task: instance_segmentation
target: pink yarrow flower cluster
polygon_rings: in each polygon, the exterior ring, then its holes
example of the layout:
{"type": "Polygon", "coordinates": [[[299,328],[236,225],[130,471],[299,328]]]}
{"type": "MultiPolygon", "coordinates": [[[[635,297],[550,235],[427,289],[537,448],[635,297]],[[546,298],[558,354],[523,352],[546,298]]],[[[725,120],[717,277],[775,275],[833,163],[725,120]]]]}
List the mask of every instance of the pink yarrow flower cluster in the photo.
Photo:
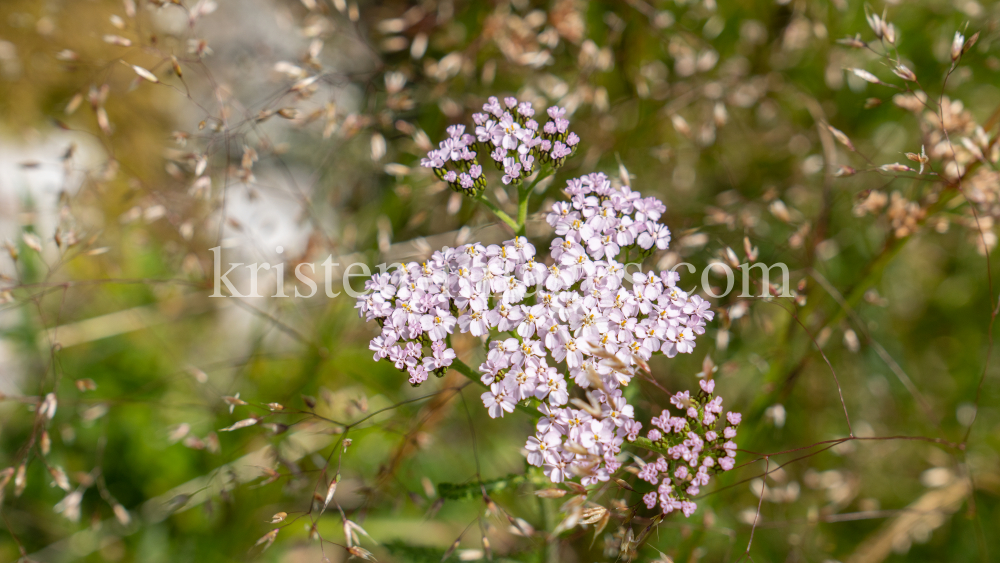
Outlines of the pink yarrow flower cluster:
{"type": "Polygon", "coordinates": [[[555,203],[546,218],[557,234],[566,240],[581,244],[592,259],[615,258],[624,251],[630,257],[640,261],[656,249],[665,250],[669,245],[671,235],[669,229],[658,221],[666,208],[657,198],[649,197],[643,198],[639,192],[633,191],[627,186],[614,188],[607,176],[601,173],[595,173],[570,181],[565,191],[572,199],[568,202],[555,203]]]}
{"type": "MultiPolygon", "coordinates": [[[[500,418],[521,406],[535,407],[542,414],[525,445],[529,464],[540,467],[553,483],[575,478],[584,485],[606,481],[622,466],[621,445],[637,439],[642,426],[622,391],[653,354],[674,355],[693,352],[696,338],[714,316],[707,302],[678,288],[679,274],[669,271],[643,271],[627,277],[624,262],[642,259],[669,246],[670,230],[659,221],[666,208],[657,198],[643,196],[628,186],[616,186],[603,174],[591,174],[568,181],[565,191],[570,200],[553,204],[546,217],[558,237],[551,241],[548,258],[540,258],[529,240],[519,236],[500,244],[471,244],[439,250],[423,263],[414,262],[371,277],[356,305],[361,316],[379,323],[382,332],[370,341],[375,361],[386,359],[408,374],[411,385],[421,385],[431,373],[441,377],[456,358],[449,335],[466,332],[487,342],[487,356],[478,368],[482,383],[489,389],[480,396],[491,417],[500,418]]],[[[477,156],[485,150],[504,173],[503,183],[519,183],[541,164],[557,168],[579,143],[561,107],[548,108],[549,121],[539,127],[530,103],[490,98],[482,113],[474,114],[475,136],[459,125],[448,128],[449,137],[421,163],[457,189],[475,197],[485,186],[477,156]]],[[[705,440],[698,443],[670,443],[670,447],[682,446],[702,461],[705,440]]],[[[712,411],[697,414],[704,421],[712,411]]]]}
{"type": "Polygon", "coordinates": [[[734,441],[741,418],[740,413],[730,412],[723,419],[722,398],[713,395],[715,384],[714,380],[701,380],[701,392],[692,397],[688,391],[678,393],[671,398],[671,403],[682,412],[682,416],[673,416],[667,409],[651,420],[652,426],[646,437],[669,454],[643,466],[637,475],[658,488],[648,493],[642,498],[649,509],[659,505],[664,515],[677,510],[689,518],[698,508],[693,499],[715,474],[730,470],[734,467],[737,446],[734,441]]]}
{"type": "Polygon", "coordinates": [[[598,382],[603,388],[586,393],[589,402],[580,401],[576,403],[583,408],[555,407],[562,399],[553,400],[550,392],[549,399],[538,408],[545,415],[536,423],[536,434],[528,438],[525,448],[529,464],[543,468],[544,474],[555,484],[575,477],[585,486],[608,480],[622,465],[618,458],[624,441],[635,441],[643,424],[634,419],[634,409],[624,398],[620,389],[610,389],[613,378],[604,377],[598,382]]]}
{"type": "Polygon", "coordinates": [[[558,169],[572,153],[580,140],[576,134],[570,131],[565,108],[553,106],[547,109],[548,120],[542,126],[534,119],[535,111],[530,102],[522,102],[513,97],[505,97],[502,104],[496,97],[490,97],[480,113],[473,114],[474,134],[467,133],[464,125],[453,125],[448,128],[449,137],[440,143],[438,149],[432,150],[421,161],[421,166],[433,169],[436,175],[457,191],[476,198],[487,185],[479,159],[480,154],[488,154],[498,169],[503,171],[502,182],[506,184],[516,184],[531,175],[541,163],[558,169]]]}
{"type": "Polygon", "coordinates": [[[702,297],[687,294],[677,286],[679,275],[674,272],[639,272],[627,281],[624,265],[615,260],[616,253],[597,254],[591,240],[604,235],[601,226],[613,229],[627,220],[644,225],[642,233],[658,229],[662,203],[625,188],[612,188],[602,174],[571,180],[567,189],[580,204],[565,213],[560,203],[552,207],[550,222],[562,226],[587,210],[612,209],[605,215],[590,213],[584,228],[567,230],[551,242],[548,265],[537,260],[535,247],[521,236],[497,245],[471,244],[435,252],[429,260],[373,276],[365,285],[369,292],[357,301],[360,314],[381,324],[382,332],[370,342],[376,360],[387,359],[409,374],[412,385],[422,384],[431,372],[442,375],[456,355],[446,344],[448,336],[456,331],[489,338],[487,358],[479,367],[483,383],[490,388],[481,397],[492,418],[512,412],[518,403],[537,404],[544,415],[528,445],[529,461],[545,468],[546,474],[557,483],[570,474],[588,482],[606,480],[620,465],[615,458],[624,439],[634,439],[641,427],[619,389],[630,382],[637,368],[657,352],[670,356],[693,352],[696,337],[714,315],[702,297]],[[592,390],[590,411],[567,408],[570,384],[592,390]]]}

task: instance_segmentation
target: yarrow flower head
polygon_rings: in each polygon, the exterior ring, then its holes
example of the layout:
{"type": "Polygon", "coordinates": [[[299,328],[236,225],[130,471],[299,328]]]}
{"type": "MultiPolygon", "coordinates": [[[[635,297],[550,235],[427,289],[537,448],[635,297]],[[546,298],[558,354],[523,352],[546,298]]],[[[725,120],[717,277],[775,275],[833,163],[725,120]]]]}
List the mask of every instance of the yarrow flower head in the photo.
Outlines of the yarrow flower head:
{"type": "Polygon", "coordinates": [[[658,488],[645,495],[643,499],[649,509],[658,505],[665,515],[676,510],[689,517],[698,508],[693,499],[715,474],[733,469],[737,446],[734,441],[741,418],[740,413],[730,412],[722,419],[722,398],[713,396],[714,381],[701,380],[701,392],[693,396],[687,391],[675,394],[670,403],[682,412],[682,416],[673,416],[667,409],[651,420],[652,427],[646,437],[668,455],[640,466],[638,476],[658,488]]]}
{"type": "Polygon", "coordinates": [[[570,131],[565,109],[553,106],[546,111],[549,118],[542,126],[534,119],[535,111],[529,102],[522,102],[513,97],[504,98],[503,103],[495,97],[490,97],[480,113],[473,114],[474,130],[467,132],[464,125],[452,125],[447,129],[449,137],[440,143],[438,149],[432,150],[421,161],[421,166],[433,169],[438,178],[447,182],[454,190],[472,197],[478,197],[487,185],[479,157],[486,153],[503,174],[501,180],[505,184],[519,184],[542,164],[558,169],[572,155],[580,140],[576,134],[570,131]]]}
{"type": "MultiPolygon", "coordinates": [[[[621,390],[655,352],[670,356],[693,351],[695,336],[714,315],[699,296],[690,296],[676,286],[677,276],[671,272],[642,272],[626,281],[624,265],[615,260],[616,253],[596,255],[583,247],[588,238],[574,235],[553,240],[548,264],[537,261],[536,248],[522,236],[498,245],[471,244],[435,252],[427,262],[408,264],[385,274],[376,274],[367,283],[368,293],[359,298],[357,305],[360,315],[378,322],[383,330],[369,344],[376,360],[387,359],[408,374],[411,385],[421,385],[431,373],[442,376],[456,356],[446,342],[455,331],[489,339],[487,357],[479,367],[482,383],[490,388],[481,397],[492,418],[500,418],[514,411],[517,405],[535,406],[543,413],[528,444],[529,462],[543,467],[547,476],[556,482],[577,476],[584,485],[607,480],[621,465],[617,458],[624,440],[635,440],[642,426],[621,390]],[[583,390],[588,403],[570,405],[570,385],[583,390]]],[[[607,188],[600,197],[581,192],[580,196],[608,200],[627,196],[626,192],[607,188]]],[[[612,229],[620,218],[609,212],[603,224],[612,229]]],[[[562,217],[563,207],[556,203],[551,213],[562,217]]]]}
{"type": "MultiPolygon", "coordinates": [[[[356,306],[361,316],[379,323],[381,331],[369,344],[376,361],[387,359],[415,386],[423,384],[431,373],[441,377],[457,359],[449,340],[456,331],[484,339],[487,355],[477,369],[485,389],[480,398],[492,418],[501,418],[519,408],[535,408],[541,415],[525,444],[529,464],[539,467],[553,483],[574,480],[585,486],[606,481],[623,466],[622,444],[637,440],[643,426],[622,391],[653,354],[673,355],[693,352],[696,338],[715,315],[703,299],[678,288],[679,275],[671,271],[641,271],[627,277],[624,261],[640,262],[657,250],[667,250],[671,231],[659,221],[666,209],[661,201],[613,183],[600,172],[569,180],[564,190],[569,199],[552,204],[545,217],[556,233],[544,258],[523,235],[496,245],[471,244],[439,250],[423,263],[413,262],[371,277],[356,306]]],[[[539,127],[530,103],[492,97],[476,115],[474,136],[459,125],[448,127],[449,138],[422,161],[456,189],[474,197],[486,186],[477,156],[485,151],[504,173],[504,183],[518,183],[540,164],[559,166],[578,144],[561,107],[547,109],[548,122],[539,127]]],[[[707,465],[691,466],[680,480],[704,486],[708,472],[731,467],[705,430],[721,415],[721,400],[708,400],[714,388],[703,388],[701,396],[679,395],[673,399],[693,422],[666,414],[654,420],[648,439],[707,465]]],[[[673,460],[645,469],[643,475],[657,481],[673,460]]],[[[672,493],[673,488],[657,497],[689,502],[692,493],[672,493]]]]}

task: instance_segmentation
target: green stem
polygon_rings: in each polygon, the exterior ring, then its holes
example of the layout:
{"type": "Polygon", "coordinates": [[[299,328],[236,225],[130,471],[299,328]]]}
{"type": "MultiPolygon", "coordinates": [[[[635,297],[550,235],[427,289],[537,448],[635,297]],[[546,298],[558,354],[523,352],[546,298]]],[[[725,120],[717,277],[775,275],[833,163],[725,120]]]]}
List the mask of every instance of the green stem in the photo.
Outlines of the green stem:
{"type": "Polygon", "coordinates": [[[534,190],[541,180],[554,174],[554,170],[550,168],[546,168],[539,171],[534,180],[527,186],[523,185],[518,188],[518,223],[519,227],[515,230],[518,236],[526,236],[526,229],[528,209],[530,197],[534,190]]]}
{"type": "MultiPolygon", "coordinates": [[[[541,521],[546,530],[551,530],[554,526],[554,520],[546,505],[546,499],[538,496],[537,499],[541,521]]],[[[538,559],[539,563],[548,563],[549,559],[549,552],[550,538],[545,537],[540,547],[541,548],[538,554],[538,559]]]]}
{"type": "Polygon", "coordinates": [[[472,369],[472,368],[460,360],[457,359],[452,361],[451,367],[469,379],[484,387],[486,387],[479,378],[477,374],[472,369]]]}
{"type": "Polygon", "coordinates": [[[519,224],[498,206],[484,197],[481,193],[476,199],[483,204],[494,213],[494,215],[508,225],[516,232],[520,229],[519,224]]]}
{"type": "Polygon", "coordinates": [[[637,447],[661,454],[665,456],[669,455],[666,448],[661,448],[647,438],[638,436],[631,444],[637,447]]]}
{"type": "Polygon", "coordinates": [[[526,236],[526,228],[528,208],[529,201],[532,188],[525,189],[519,186],[518,191],[519,198],[518,205],[518,228],[515,233],[519,236],[526,236]]]}
{"type": "Polygon", "coordinates": [[[438,495],[442,498],[448,500],[470,500],[476,498],[482,498],[482,492],[492,493],[516,488],[526,482],[534,483],[538,481],[544,484],[529,473],[519,475],[513,474],[493,479],[481,481],[477,480],[464,483],[437,483],[438,495]]]}

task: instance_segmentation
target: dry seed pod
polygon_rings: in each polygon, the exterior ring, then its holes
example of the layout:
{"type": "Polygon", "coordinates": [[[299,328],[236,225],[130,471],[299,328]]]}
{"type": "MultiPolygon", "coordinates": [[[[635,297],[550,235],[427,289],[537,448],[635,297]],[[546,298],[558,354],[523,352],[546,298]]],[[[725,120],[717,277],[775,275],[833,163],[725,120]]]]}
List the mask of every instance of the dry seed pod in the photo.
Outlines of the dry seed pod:
{"type": "Polygon", "coordinates": [[[119,522],[122,526],[128,526],[131,521],[131,517],[127,509],[126,509],[119,503],[115,502],[112,507],[115,517],[119,522]]]}
{"type": "Polygon", "coordinates": [[[954,37],[951,48],[950,54],[952,62],[956,62],[960,58],[963,53],[963,48],[965,44],[965,38],[961,33],[956,31],[954,37]]]}
{"type": "Polygon", "coordinates": [[[15,490],[14,489],[15,497],[19,497],[23,492],[26,486],[26,464],[23,463],[18,466],[14,480],[15,490]]]}
{"type": "Polygon", "coordinates": [[[65,491],[69,492],[71,485],[65,472],[61,467],[53,466],[49,468],[50,474],[53,478],[55,486],[57,486],[65,491]]]}
{"type": "Polygon", "coordinates": [[[82,103],[84,97],[82,93],[78,92],[71,99],[67,104],[64,110],[65,115],[70,115],[74,113],[79,108],[82,103]]]}
{"type": "Polygon", "coordinates": [[[856,68],[852,68],[851,70],[855,75],[864,80],[871,83],[876,84],[882,84],[881,80],[871,73],[865,70],[856,68]]]}
{"type": "Polygon", "coordinates": [[[757,260],[759,253],[758,247],[752,245],[749,237],[744,237],[743,245],[745,254],[749,261],[753,262],[757,260]]]}
{"type": "Polygon", "coordinates": [[[323,501],[323,506],[321,512],[325,511],[329,504],[334,498],[339,481],[339,475],[333,479],[329,485],[327,490],[326,495],[323,501]]]}
{"type": "Polygon", "coordinates": [[[962,54],[967,53],[978,41],[980,34],[979,30],[975,34],[964,43],[962,50],[962,54]]]}
{"type": "Polygon", "coordinates": [[[854,48],[865,48],[867,44],[861,39],[860,34],[858,34],[854,37],[850,37],[837,40],[837,43],[848,46],[854,48]]]}
{"type": "Polygon", "coordinates": [[[22,236],[22,240],[27,247],[35,251],[40,253],[42,251],[42,247],[41,240],[36,235],[28,233],[24,233],[22,236]]]}
{"type": "Polygon", "coordinates": [[[225,428],[218,430],[222,432],[227,432],[252,426],[258,423],[258,419],[254,418],[249,418],[237,422],[230,426],[225,428]]]}
{"type": "Polygon", "coordinates": [[[142,67],[135,65],[131,65],[135,73],[141,78],[150,82],[155,83],[159,83],[159,79],[150,71],[142,67]]]}
{"type": "Polygon", "coordinates": [[[894,73],[901,78],[907,81],[915,82],[917,78],[914,72],[904,65],[897,65],[893,70],[894,73]]]}
{"type": "Polygon", "coordinates": [[[601,506],[585,509],[581,512],[580,524],[587,524],[587,525],[595,523],[603,519],[609,512],[605,507],[601,506]]]}
{"type": "Polygon", "coordinates": [[[262,552],[272,545],[276,537],[280,531],[280,527],[269,532],[260,538],[254,545],[256,547],[262,545],[264,546],[262,552]]]}
{"type": "Polygon", "coordinates": [[[880,167],[879,168],[884,171],[889,172],[911,172],[915,170],[903,164],[897,163],[893,163],[891,164],[887,164],[880,167]]]}
{"type": "Polygon", "coordinates": [[[230,407],[229,411],[232,415],[235,406],[243,406],[248,404],[239,398],[239,392],[234,396],[224,396],[223,399],[230,407]]]}
{"type": "Polygon", "coordinates": [[[365,549],[358,546],[352,546],[346,549],[352,556],[360,558],[366,560],[376,560],[372,553],[365,549]]]}
{"type": "Polygon", "coordinates": [[[80,392],[91,391],[96,390],[97,386],[93,380],[89,378],[83,378],[75,381],[75,385],[80,392]]]}
{"type": "Polygon", "coordinates": [[[828,130],[832,133],[836,140],[849,149],[849,150],[854,151],[856,150],[849,138],[841,131],[828,124],[826,126],[828,130]]]}
{"type": "Polygon", "coordinates": [[[117,35],[113,35],[109,34],[104,36],[103,39],[105,42],[113,45],[125,47],[130,47],[132,44],[131,40],[117,35]]]}

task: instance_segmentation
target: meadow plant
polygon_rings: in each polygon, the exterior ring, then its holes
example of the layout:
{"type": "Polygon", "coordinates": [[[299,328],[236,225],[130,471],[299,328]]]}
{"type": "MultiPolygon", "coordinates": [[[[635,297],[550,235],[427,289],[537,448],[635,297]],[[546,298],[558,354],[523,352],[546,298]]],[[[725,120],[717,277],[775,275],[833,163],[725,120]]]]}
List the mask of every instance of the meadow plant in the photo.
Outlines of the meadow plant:
{"type": "MultiPolygon", "coordinates": [[[[637,271],[626,278],[626,265],[617,258],[641,260],[656,250],[667,250],[671,231],[659,221],[666,207],[657,198],[645,197],[627,185],[615,187],[605,174],[595,173],[568,181],[564,191],[569,201],[553,203],[545,218],[556,234],[545,257],[536,255],[536,248],[523,236],[493,245],[470,244],[438,251],[423,263],[412,262],[387,273],[373,275],[357,305],[361,316],[380,325],[382,333],[370,342],[375,360],[388,359],[416,386],[462,363],[448,343],[454,331],[482,338],[489,352],[479,368],[479,381],[489,389],[480,396],[491,418],[502,417],[520,405],[537,408],[541,415],[525,446],[529,465],[541,467],[553,484],[576,478],[584,487],[608,481],[622,466],[622,445],[635,442],[643,426],[624,394],[638,370],[650,371],[647,362],[655,352],[670,357],[694,351],[696,337],[715,316],[705,299],[679,289],[680,274],[672,271],[637,271]]],[[[473,118],[477,125],[475,139],[460,125],[449,127],[449,138],[421,162],[463,194],[479,198],[487,184],[476,154],[490,151],[505,184],[521,183],[537,159],[541,166],[559,167],[580,141],[568,128],[564,107],[551,107],[539,138],[532,104],[505,97],[506,111],[495,96],[473,118]],[[444,171],[449,160],[464,172],[444,171]]],[[[722,397],[694,402],[686,392],[670,399],[691,421],[671,417],[667,411],[647,425],[685,438],[675,445],[653,429],[645,443],[654,451],[663,450],[683,467],[673,472],[678,492],[666,480],[658,489],[664,514],[680,508],[687,517],[694,513],[695,503],[690,500],[709,481],[709,472],[734,468],[737,414],[729,413],[730,427],[714,429],[722,414],[722,397]]],[[[702,380],[702,390],[710,396],[715,382],[702,380]]],[[[668,462],[662,459],[645,467],[668,469],[668,462]]],[[[518,193],[527,200],[533,185],[518,193]]],[[[461,372],[472,377],[472,371],[463,365],[461,372]]],[[[534,182],[547,174],[537,170],[534,182]]]]}

